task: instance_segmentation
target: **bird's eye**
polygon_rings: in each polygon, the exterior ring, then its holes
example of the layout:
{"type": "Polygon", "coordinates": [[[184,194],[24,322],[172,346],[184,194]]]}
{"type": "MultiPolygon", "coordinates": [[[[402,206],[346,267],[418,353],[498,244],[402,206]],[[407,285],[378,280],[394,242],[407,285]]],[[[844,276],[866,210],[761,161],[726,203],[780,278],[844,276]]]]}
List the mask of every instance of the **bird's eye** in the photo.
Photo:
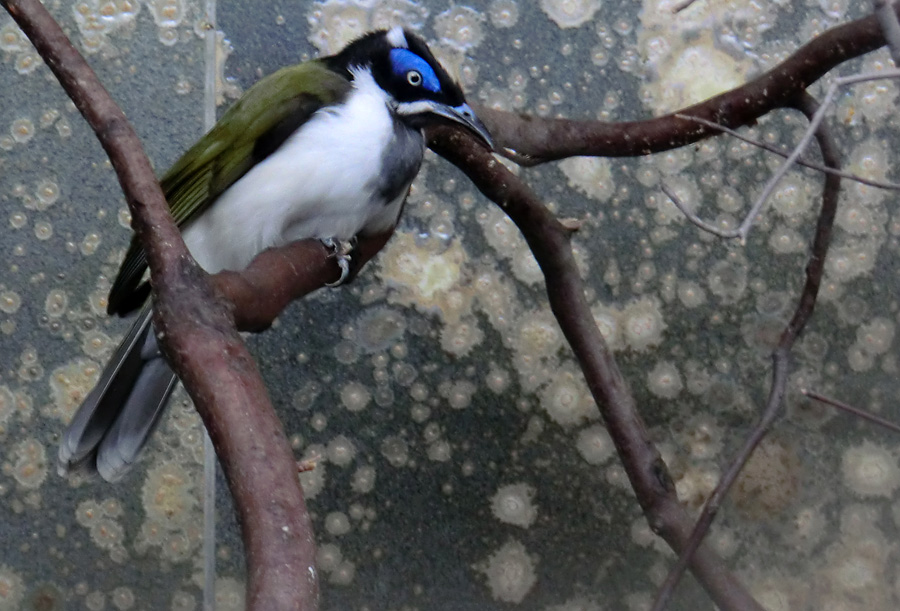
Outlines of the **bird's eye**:
{"type": "Polygon", "coordinates": [[[406,48],[395,48],[390,50],[390,68],[394,78],[405,79],[411,87],[421,88],[434,93],[441,93],[441,81],[434,68],[424,59],[406,48]]]}

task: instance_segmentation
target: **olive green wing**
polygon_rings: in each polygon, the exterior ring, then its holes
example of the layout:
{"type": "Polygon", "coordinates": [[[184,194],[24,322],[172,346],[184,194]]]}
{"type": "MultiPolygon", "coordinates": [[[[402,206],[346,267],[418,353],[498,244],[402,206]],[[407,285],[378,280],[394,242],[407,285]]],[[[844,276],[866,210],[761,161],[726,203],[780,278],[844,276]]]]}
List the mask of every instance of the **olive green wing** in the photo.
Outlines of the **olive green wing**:
{"type": "MultiPolygon", "coordinates": [[[[252,167],[277,149],[285,139],[322,107],[344,100],[351,86],[348,80],[318,61],[311,61],[282,69],[256,83],[224,114],[220,121],[179,159],[163,177],[160,182],[176,224],[182,228],[203,211],[252,167]]],[[[149,294],[149,287],[141,281],[147,266],[145,253],[134,236],[109,294],[107,310],[109,314],[125,315],[141,305],[149,294]]]]}

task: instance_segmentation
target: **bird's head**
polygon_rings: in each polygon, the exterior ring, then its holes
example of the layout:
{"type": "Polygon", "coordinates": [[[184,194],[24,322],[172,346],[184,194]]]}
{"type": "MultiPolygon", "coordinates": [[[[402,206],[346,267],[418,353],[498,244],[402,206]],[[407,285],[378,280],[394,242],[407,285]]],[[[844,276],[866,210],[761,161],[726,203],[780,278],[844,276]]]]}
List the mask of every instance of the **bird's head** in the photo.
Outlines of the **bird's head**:
{"type": "Polygon", "coordinates": [[[351,43],[339,53],[324,59],[332,69],[345,72],[351,80],[357,70],[368,70],[377,84],[387,95],[397,116],[412,127],[421,128],[434,124],[451,122],[461,125],[483,140],[490,148],[494,148],[489,132],[466,102],[461,88],[440,64],[420,37],[399,27],[371,32],[351,43]]]}

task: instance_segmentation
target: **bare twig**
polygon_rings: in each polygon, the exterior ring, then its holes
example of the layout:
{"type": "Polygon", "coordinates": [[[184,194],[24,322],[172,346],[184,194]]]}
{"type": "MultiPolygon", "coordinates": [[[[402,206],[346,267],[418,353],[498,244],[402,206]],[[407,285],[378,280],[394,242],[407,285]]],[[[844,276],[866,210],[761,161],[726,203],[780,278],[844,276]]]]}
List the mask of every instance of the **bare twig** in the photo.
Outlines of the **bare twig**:
{"type": "Polygon", "coordinates": [[[211,282],[191,258],[172,219],[155,176],[135,134],[124,115],[39,0],[0,0],[28,37],[95,132],[116,170],[132,214],[134,228],[147,254],[154,292],[154,321],[165,355],[191,395],[215,444],[241,518],[248,565],[248,604],[251,609],[314,609],[318,603],[312,529],[297,478],[292,453],[254,363],[240,339],[229,312],[215,299],[211,282]]]}
{"type": "Polygon", "coordinates": [[[823,395],[817,392],[806,389],[801,389],[800,392],[809,397],[837,408],[860,418],[866,420],[896,433],[900,433],[900,425],[864,410],[823,395]]]}
{"type": "MultiPolygon", "coordinates": [[[[846,85],[886,78],[900,78],[900,70],[892,70],[875,74],[859,74],[836,79],[830,86],[822,103],[811,120],[800,141],[777,170],[769,179],[739,226],[736,230],[722,230],[702,220],[688,209],[666,185],[662,185],[662,189],[689,220],[702,229],[723,238],[738,238],[744,243],[753,224],[777,185],[795,163],[799,162],[800,157],[813,138],[839,88],[846,85]]],[[[676,112],[676,116],[721,130],[729,129],[704,119],[676,112]]],[[[748,140],[732,130],[732,135],[748,140]]],[[[831,172],[837,175],[843,175],[843,173],[831,172]]]]}
{"type": "MultiPolygon", "coordinates": [[[[834,175],[869,186],[889,190],[900,190],[900,184],[888,181],[880,181],[863,177],[853,173],[832,168],[800,158],[797,158],[796,164],[821,172],[834,175]]],[[[708,127],[718,130],[735,138],[767,151],[785,158],[789,157],[790,152],[762,141],[753,139],[723,125],[697,117],[676,113],[674,116],[699,123],[708,127]]]]}
{"type": "Polygon", "coordinates": [[[809,143],[813,139],[820,124],[838,89],[842,86],[863,82],[888,78],[900,78],[900,70],[896,69],[872,74],[859,74],[836,79],[830,86],[823,101],[812,118],[803,136],[792,152],[767,182],[762,191],[751,206],[751,209],[738,229],[740,240],[745,241],[753,223],[777,185],[805,150],[809,143]]]}
{"type": "MultiPolygon", "coordinates": [[[[658,593],[653,607],[653,611],[662,611],[691,561],[691,553],[701,545],[725,497],[753,452],[766,435],[781,412],[788,376],[788,362],[791,349],[811,316],[814,310],[824,270],[825,262],[830,243],[840,187],[840,177],[827,174],[823,190],[822,203],[811,253],[806,270],[806,281],[793,316],[783,331],[773,355],[773,376],[768,398],[759,421],[737,454],[732,460],[704,507],[687,542],[658,593]]],[[[826,165],[839,168],[839,154],[826,126],[820,125],[815,135],[826,165]]],[[[821,107],[807,93],[794,105],[812,122],[821,107]]]]}
{"type": "Polygon", "coordinates": [[[315,454],[305,459],[301,460],[297,462],[297,469],[298,473],[300,473],[312,471],[316,468],[318,463],[323,457],[319,454],[315,454]]]}
{"type": "MultiPolygon", "coordinates": [[[[550,306],[580,365],[588,386],[600,410],[640,504],[653,531],[663,537],[676,552],[682,550],[691,528],[691,520],[678,500],[672,480],[637,410],[634,399],[592,316],[585,295],[585,288],[576,266],[569,239],[571,234],[543,205],[530,189],[469,136],[448,128],[440,128],[429,131],[429,146],[465,172],[479,190],[502,208],[518,226],[543,271],[550,306]]],[[[729,611],[761,609],[734,576],[724,569],[724,562],[708,546],[704,545],[689,560],[692,571],[719,607],[729,611]]]]}
{"type": "Polygon", "coordinates": [[[685,216],[691,222],[703,230],[722,238],[726,239],[735,238],[740,236],[739,230],[723,230],[703,220],[686,206],[668,185],[663,181],[660,186],[662,190],[672,201],[675,205],[685,216]]]}
{"type": "Polygon", "coordinates": [[[695,0],[682,0],[670,8],[672,14],[676,14],[685,10],[697,1],[695,0]]]}

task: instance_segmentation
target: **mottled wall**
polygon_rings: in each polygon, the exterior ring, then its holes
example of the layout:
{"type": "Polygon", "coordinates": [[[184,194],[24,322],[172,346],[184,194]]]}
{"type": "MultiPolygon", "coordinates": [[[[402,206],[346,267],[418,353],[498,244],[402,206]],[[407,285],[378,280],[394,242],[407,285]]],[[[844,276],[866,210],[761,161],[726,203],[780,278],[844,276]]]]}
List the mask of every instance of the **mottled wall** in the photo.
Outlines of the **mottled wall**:
{"type": "MultiPolygon", "coordinates": [[[[266,334],[249,339],[299,457],[320,456],[316,469],[301,476],[317,530],[325,609],[644,609],[672,556],[648,530],[578,370],[547,307],[540,271],[512,224],[449,165],[432,159],[416,182],[398,235],[353,284],[297,303],[266,334]]],[[[182,392],[139,469],[118,485],[58,478],[55,472],[56,438],[128,324],[103,316],[105,294],[129,238],[128,217],[112,171],[93,137],[10,19],[0,16],[0,541],[0,609],[195,609],[201,599],[201,429],[182,392]]],[[[202,132],[204,70],[216,70],[223,105],[258,78],[285,64],[335,50],[364,30],[401,22],[422,31],[476,102],[540,115],[632,120],[666,112],[733,87],[774,64],[820,31],[855,16],[844,3],[704,2],[673,18],[669,2],[618,3],[595,0],[496,1],[461,4],[391,0],[219,2],[219,63],[205,61],[201,5],[180,0],[47,2],[132,119],[156,167],[165,169],[202,132]]],[[[574,159],[521,172],[560,216],[584,221],[573,241],[596,319],[618,357],[685,502],[697,509],[757,413],[768,387],[769,349],[797,301],[822,180],[811,171],[795,172],[783,180],[745,246],[713,239],[688,222],[660,190],[664,182],[696,213],[720,226],[735,226],[779,160],[737,140],[718,139],[640,160],[574,159]]],[[[787,417],[757,453],[712,535],[712,543],[770,609],[895,609],[898,605],[899,441],[890,435],[801,399],[798,388],[812,387],[896,419],[899,219],[895,194],[848,183],[842,197],[836,237],[818,310],[793,359],[787,417]]],[[[868,177],[896,179],[896,82],[864,84],[840,96],[832,117],[849,169],[868,177]]],[[[241,549],[227,494],[220,491],[219,598],[222,609],[242,608],[241,549]]],[[[794,114],[780,113],[748,131],[753,137],[783,146],[795,141],[804,125],[794,114]]],[[[704,596],[687,584],[675,607],[694,610],[704,596]]],[[[889,65],[883,51],[851,66],[874,71],[889,65]]]]}

